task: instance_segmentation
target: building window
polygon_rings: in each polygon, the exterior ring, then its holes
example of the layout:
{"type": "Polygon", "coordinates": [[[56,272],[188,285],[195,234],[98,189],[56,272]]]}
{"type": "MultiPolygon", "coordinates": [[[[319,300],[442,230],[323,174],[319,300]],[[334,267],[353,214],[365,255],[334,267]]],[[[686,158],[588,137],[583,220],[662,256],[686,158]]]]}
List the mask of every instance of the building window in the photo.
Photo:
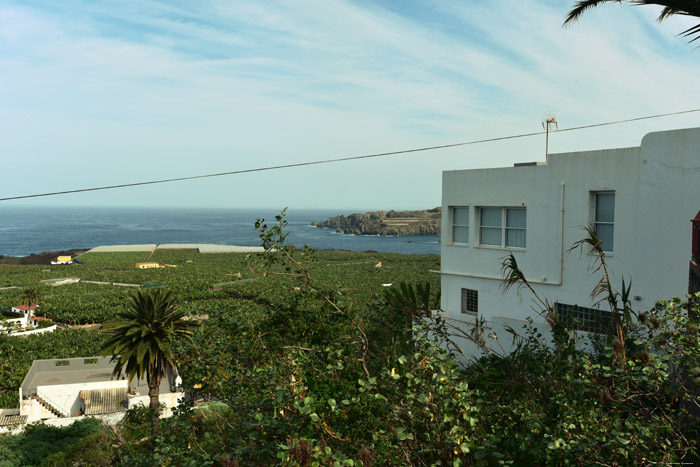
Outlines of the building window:
{"type": "Polygon", "coordinates": [[[602,310],[582,307],[575,305],[556,303],[555,306],[557,311],[557,315],[560,321],[579,331],[599,333],[607,333],[613,321],[613,317],[611,312],[602,310]]]}
{"type": "Polygon", "coordinates": [[[466,289],[462,288],[461,291],[461,313],[470,313],[474,314],[478,313],[478,291],[471,289],[466,289]]]}
{"type": "Polygon", "coordinates": [[[525,248],[526,244],[526,208],[480,208],[480,244],[490,246],[521,248],[525,248]]]}
{"type": "Polygon", "coordinates": [[[452,219],[452,243],[469,244],[469,207],[451,207],[452,219]]]}
{"type": "Polygon", "coordinates": [[[603,251],[609,252],[613,252],[614,226],[615,196],[614,192],[602,192],[594,194],[594,228],[599,240],[601,241],[601,247],[603,251]]]}

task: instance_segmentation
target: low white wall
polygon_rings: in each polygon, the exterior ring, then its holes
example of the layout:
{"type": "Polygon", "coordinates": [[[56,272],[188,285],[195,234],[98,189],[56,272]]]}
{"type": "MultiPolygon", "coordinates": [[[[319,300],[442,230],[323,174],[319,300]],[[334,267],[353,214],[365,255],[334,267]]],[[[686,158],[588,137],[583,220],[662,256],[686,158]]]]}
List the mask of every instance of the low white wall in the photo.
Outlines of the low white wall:
{"type": "Polygon", "coordinates": [[[41,404],[35,399],[29,399],[27,400],[22,400],[20,408],[21,414],[27,416],[27,422],[30,423],[38,420],[56,418],[56,415],[54,414],[41,404]]]}
{"type": "Polygon", "coordinates": [[[128,380],[112,380],[110,381],[104,381],[89,383],[81,383],[45,386],[37,386],[37,395],[58,409],[63,411],[73,416],[81,409],[82,402],[79,396],[80,391],[85,390],[89,390],[119,388],[128,388],[128,380]]]}
{"type": "MultiPolygon", "coordinates": [[[[159,394],[159,403],[165,406],[161,412],[161,416],[166,418],[172,416],[172,409],[178,406],[180,402],[184,397],[184,393],[166,393],[164,394],[159,394]]],[[[143,406],[148,407],[150,403],[150,398],[147,393],[146,395],[139,394],[137,395],[128,395],[128,408],[130,409],[139,406],[143,406]]]]}
{"type": "Polygon", "coordinates": [[[14,332],[8,335],[15,336],[24,336],[32,334],[37,334],[47,332],[51,332],[57,329],[57,324],[56,326],[55,324],[51,326],[46,328],[41,328],[30,330],[18,332],[14,332]]]}

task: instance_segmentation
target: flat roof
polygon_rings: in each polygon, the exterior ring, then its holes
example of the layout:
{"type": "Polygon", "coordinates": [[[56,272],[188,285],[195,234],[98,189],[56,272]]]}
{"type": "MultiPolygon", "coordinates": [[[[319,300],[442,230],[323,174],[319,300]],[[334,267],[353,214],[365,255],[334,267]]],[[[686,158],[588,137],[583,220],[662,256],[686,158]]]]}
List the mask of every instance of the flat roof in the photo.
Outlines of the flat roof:
{"type": "Polygon", "coordinates": [[[90,249],[87,253],[94,252],[150,252],[154,250],[157,246],[156,244],[138,244],[134,245],[118,245],[100,246],[90,249]]]}
{"type": "Polygon", "coordinates": [[[251,252],[263,252],[265,248],[258,246],[240,246],[232,245],[210,244],[188,243],[170,243],[168,244],[158,244],[122,245],[99,246],[91,249],[87,252],[150,252],[156,249],[195,249],[202,253],[228,253],[251,252]]]}
{"type": "MultiPolygon", "coordinates": [[[[126,380],[127,376],[123,374],[119,377],[112,375],[115,363],[109,361],[109,357],[85,357],[79,358],[40,360],[34,361],[21,386],[23,390],[36,390],[38,386],[43,386],[100,382],[107,381],[126,380]]],[[[160,393],[170,393],[171,384],[174,380],[172,372],[168,371],[167,375],[161,379],[160,393]]],[[[130,385],[133,390],[142,393],[148,393],[147,379],[137,380],[135,378],[130,385]]]]}

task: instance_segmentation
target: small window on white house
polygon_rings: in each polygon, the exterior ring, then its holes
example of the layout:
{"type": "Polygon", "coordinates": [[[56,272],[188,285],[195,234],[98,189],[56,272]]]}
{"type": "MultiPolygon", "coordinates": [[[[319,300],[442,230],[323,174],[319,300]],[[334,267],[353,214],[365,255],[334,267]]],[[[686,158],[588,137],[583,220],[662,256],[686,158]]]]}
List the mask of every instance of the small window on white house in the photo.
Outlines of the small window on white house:
{"type": "Polygon", "coordinates": [[[484,245],[499,246],[503,246],[502,232],[503,218],[503,208],[481,208],[480,213],[480,244],[484,245]]]}
{"type": "Polygon", "coordinates": [[[505,243],[507,247],[525,248],[526,244],[526,209],[505,209],[506,221],[505,243]]]}
{"type": "Polygon", "coordinates": [[[613,252],[614,228],[615,196],[614,192],[600,192],[594,194],[594,225],[595,231],[601,243],[601,247],[603,251],[609,252],[613,252]]]}
{"type": "Polygon", "coordinates": [[[469,207],[452,207],[452,243],[469,244],[469,207]]]}
{"type": "Polygon", "coordinates": [[[461,288],[461,313],[470,313],[474,314],[478,313],[478,291],[471,289],[467,289],[461,288]]]}
{"type": "Polygon", "coordinates": [[[526,208],[480,208],[480,244],[490,246],[522,248],[526,247],[526,208]]]}

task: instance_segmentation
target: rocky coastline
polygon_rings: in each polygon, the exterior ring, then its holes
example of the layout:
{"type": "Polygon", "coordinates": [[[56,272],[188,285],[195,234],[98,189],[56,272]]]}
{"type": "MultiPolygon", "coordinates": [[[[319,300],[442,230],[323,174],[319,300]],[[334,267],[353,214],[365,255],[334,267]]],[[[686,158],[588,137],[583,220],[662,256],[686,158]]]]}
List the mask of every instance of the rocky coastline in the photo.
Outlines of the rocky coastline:
{"type": "Polygon", "coordinates": [[[16,257],[0,255],[0,264],[21,265],[51,265],[51,261],[56,261],[58,256],[69,256],[74,257],[86,252],[88,249],[69,249],[71,250],[66,250],[50,252],[44,252],[37,254],[33,254],[22,257],[16,257]]]}
{"type": "Polygon", "coordinates": [[[355,213],[347,216],[341,215],[319,222],[312,222],[313,226],[324,228],[334,228],[336,232],[359,235],[392,236],[419,235],[439,235],[441,227],[441,208],[437,207],[432,209],[424,210],[396,211],[377,211],[365,213],[355,213]]]}

